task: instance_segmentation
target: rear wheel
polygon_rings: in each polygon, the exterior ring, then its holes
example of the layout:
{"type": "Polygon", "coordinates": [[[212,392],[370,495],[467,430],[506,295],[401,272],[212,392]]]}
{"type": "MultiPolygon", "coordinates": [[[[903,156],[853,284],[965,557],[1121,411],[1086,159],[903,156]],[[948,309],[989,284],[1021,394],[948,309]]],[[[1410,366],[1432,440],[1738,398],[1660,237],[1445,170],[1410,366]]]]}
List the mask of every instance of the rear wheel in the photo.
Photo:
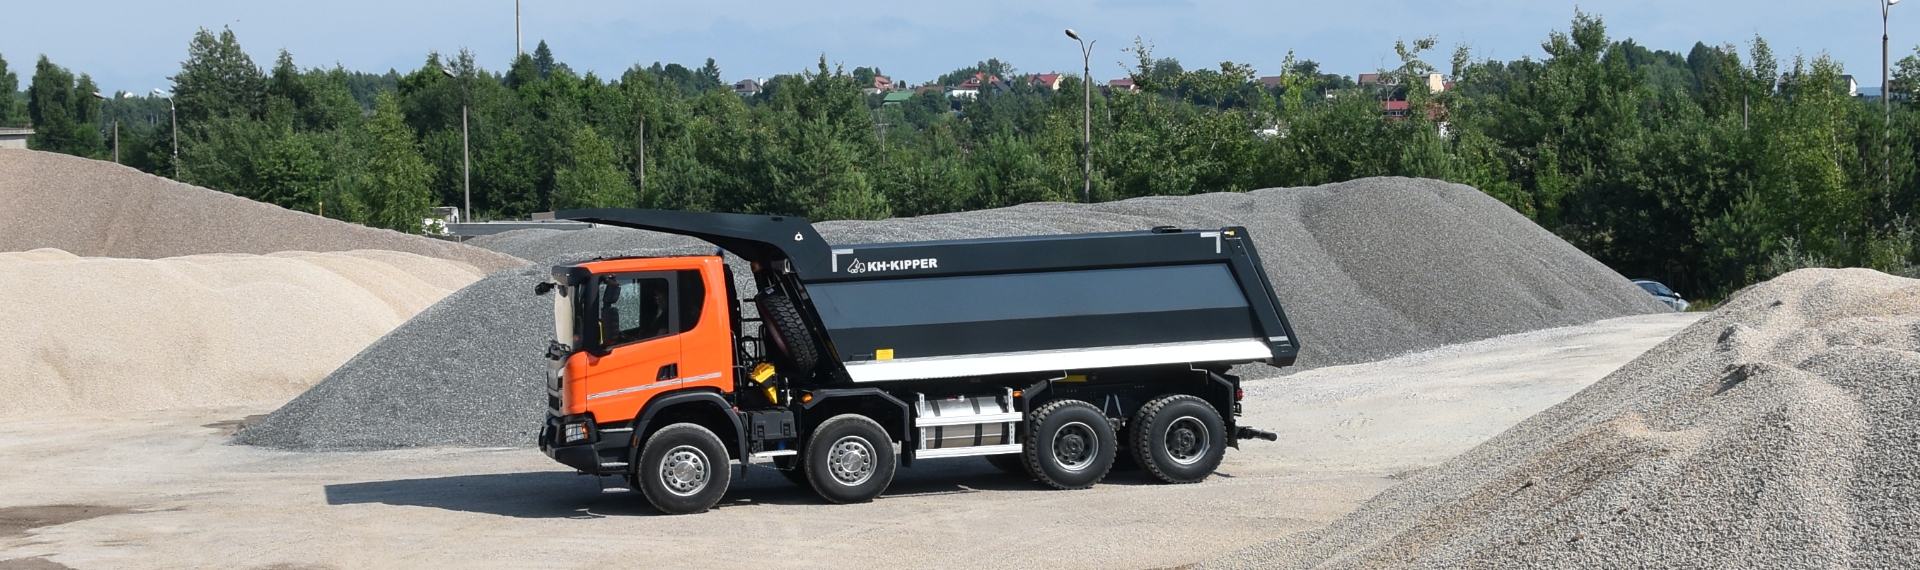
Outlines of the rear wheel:
{"type": "Polygon", "coordinates": [[[1033,414],[1032,425],[1025,446],[1024,458],[1031,473],[1042,482],[1059,489],[1080,489],[1089,488],[1103,479],[1113,464],[1118,443],[1111,424],[1102,412],[1087,402],[1076,400],[1061,400],[1046,405],[1033,414]]]}
{"type": "Polygon", "coordinates": [[[641,454],[641,462],[632,477],[635,484],[654,507],[668,514],[688,514],[706,511],[720,500],[729,486],[732,468],[723,442],[707,428],[691,423],[679,423],[665,427],[649,437],[641,454]]]}
{"type": "Polygon", "coordinates": [[[1143,406],[1131,422],[1129,444],[1134,459],[1156,478],[1171,483],[1194,483],[1205,479],[1216,469],[1224,456],[1226,445],[1224,422],[1213,406],[1196,397],[1188,395],[1173,395],[1156,399],[1143,406]]]}
{"type": "Polygon", "coordinates": [[[871,419],[855,414],[844,414],[829,419],[814,430],[804,455],[802,466],[811,485],[819,495],[831,502],[844,504],[869,502],[885,490],[894,475],[896,459],[891,439],[882,427],[871,419]]]}

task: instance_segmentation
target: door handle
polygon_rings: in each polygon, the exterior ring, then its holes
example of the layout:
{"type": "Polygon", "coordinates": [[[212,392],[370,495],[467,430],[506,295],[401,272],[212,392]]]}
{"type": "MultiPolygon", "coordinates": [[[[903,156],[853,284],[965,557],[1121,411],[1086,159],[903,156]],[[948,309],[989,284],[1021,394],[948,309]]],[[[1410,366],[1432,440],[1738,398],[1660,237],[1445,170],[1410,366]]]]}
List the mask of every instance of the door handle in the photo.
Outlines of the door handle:
{"type": "Polygon", "coordinates": [[[677,368],[677,363],[671,363],[660,367],[655,381],[671,380],[678,377],[677,368]]]}

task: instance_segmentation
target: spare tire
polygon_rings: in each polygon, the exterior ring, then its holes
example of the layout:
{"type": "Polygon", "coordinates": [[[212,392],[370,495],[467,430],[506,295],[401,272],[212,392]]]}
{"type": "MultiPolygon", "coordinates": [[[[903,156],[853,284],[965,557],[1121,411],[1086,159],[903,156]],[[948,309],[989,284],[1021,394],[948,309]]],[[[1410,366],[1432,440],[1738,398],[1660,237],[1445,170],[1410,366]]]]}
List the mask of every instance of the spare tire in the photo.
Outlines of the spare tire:
{"type": "Polygon", "coordinates": [[[771,339],[775,349],[792,371],[798,374],[807,374],[814,370],[818,363],[819,356],[817,346],[798,309],[790,298],[779,295],[762,295],[756,299],[759,306],[764,330],[771,339]]]}

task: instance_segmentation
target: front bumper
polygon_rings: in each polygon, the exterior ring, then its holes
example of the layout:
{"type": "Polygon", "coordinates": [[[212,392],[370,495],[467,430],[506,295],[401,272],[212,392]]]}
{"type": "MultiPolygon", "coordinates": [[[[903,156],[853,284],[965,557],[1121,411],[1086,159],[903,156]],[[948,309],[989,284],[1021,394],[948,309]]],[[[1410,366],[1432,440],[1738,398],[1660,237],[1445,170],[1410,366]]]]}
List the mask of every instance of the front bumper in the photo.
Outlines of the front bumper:
{"type": "Polygon", "coordinates": [[[586,474],[601,475],[616,475],[630,473],[633,456],[633,434],[626,425],[604,425],[595,423],[590,416],[575,416],[563,417],[549,415],[540,435],[539,446],[543,453],[558,462],[586,474]],[[565,426],[570,423],[580,423],[586,426],[588,436],[584,439],[570,444],[563,441],[565,426]]]}

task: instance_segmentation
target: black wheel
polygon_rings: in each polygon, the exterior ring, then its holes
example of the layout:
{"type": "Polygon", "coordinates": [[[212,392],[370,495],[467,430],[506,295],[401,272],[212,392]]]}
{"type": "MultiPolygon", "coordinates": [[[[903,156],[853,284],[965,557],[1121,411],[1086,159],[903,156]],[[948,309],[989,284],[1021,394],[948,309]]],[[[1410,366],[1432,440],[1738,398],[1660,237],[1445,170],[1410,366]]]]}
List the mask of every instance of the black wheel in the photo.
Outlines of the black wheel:
{"type": "Polygon", "coordinates": [[[1023,454],[1018,453],[985,456],[986,460],[994,467],[1009,474],[1025,477],[1031,477],[1032,475],[1027,466],[1023,454]]]}
{"type": "Polygon", "coordinates": [[[1061,400],[1046,405],[1032,415],[1032,425],[1025,446],[1024,458],[1031,473],[1042,482],[1059,489],[1086,489],[1101,481],[1113,465],[1117,447],[1116,437],[1112,425],[1102,412],[1090,404],[1080,400],[1061,400]]]}
{"type": "Polygon", "coordinates": [[[1171,483],[1195,483],[1211,475],[1224,457],[1227,435],[1220,415],[1211,405],[1196,397],[1187,395],[1173,395],[1159,398],[1147,403],[1134,417],[1129,430],[1131,453],[1136,461],[1156,478],[1171,483]]]}
{"type": "Polygon", "coordinates": [[[842,504],[868,502],[882,493],[890,483],[895,471],[896,460],[891,439],[882,427],[871,419],[855,414],[843,414],[829,419],[814,430],[804,455],[802,466],[811,485],[818,494],[829,501],[842,504]]]}
{"type": "Polygon", "coordinates": [[[789,298],[779,295],[762,295],[757,299],[763,321],[767,325],[764,329],[773,342],[775,348],[792,368],[795,373],[806,374],[816,367],[819,359],[818,352],[799,310],[789,298]]]}
{"type": "Polygon", "coordinates": [[[720,500],[730,484],[732,466],[723,442],[709,430],[696,424],[680,423],[665,427],[649,437],[641,454],[641,461],[632,477],[635,484],[654,507],[668,514],[688,514],[706,511],[720,500]]]}

